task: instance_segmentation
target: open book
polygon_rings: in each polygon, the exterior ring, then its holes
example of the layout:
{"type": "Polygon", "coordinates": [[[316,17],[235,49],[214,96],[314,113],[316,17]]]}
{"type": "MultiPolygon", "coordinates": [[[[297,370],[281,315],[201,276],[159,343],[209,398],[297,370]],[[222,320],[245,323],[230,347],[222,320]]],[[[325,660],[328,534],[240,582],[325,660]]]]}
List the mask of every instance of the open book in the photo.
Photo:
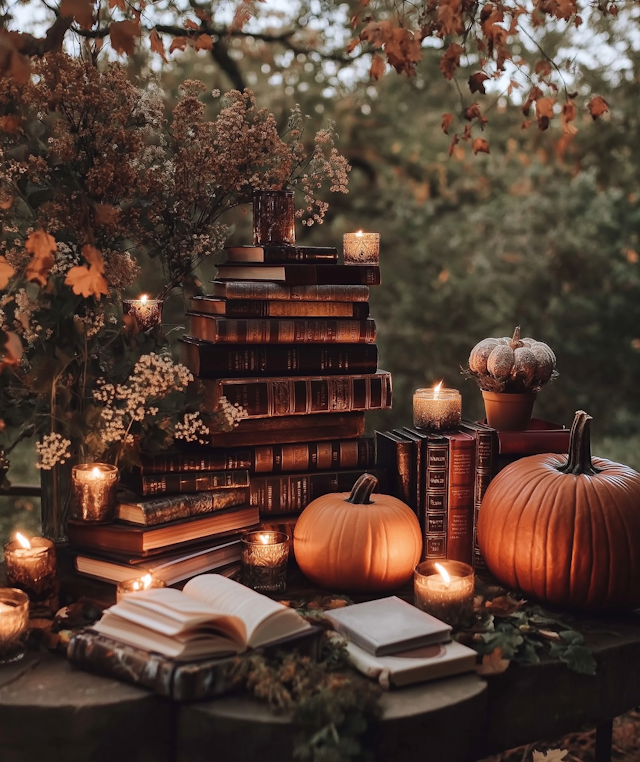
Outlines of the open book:
{"type": "Polygon", "coordinates": [[[221,575],[205,574],[190,580],[181,591],[169,588],[154,589],[125,596],[120,602],[108,609],[93,629],[116,640],[179,660],[186,660],[235,654],[289,637],[310,629],[310,625],[294,610],[221,575]]]}

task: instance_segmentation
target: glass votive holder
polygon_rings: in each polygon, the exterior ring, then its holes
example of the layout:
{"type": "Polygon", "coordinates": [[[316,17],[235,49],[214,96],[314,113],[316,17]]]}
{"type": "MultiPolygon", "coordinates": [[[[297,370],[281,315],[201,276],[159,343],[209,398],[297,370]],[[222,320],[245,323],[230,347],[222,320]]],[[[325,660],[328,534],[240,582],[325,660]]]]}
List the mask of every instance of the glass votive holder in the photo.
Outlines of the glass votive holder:
{"type": "Polygon", "coordinates": [[[296,245],[294,192],[282,190],[253,190],[253,246],[270,245],[296,245]]]}
{"type": "Polygon", "coordinates": [[[11,588],[0,588],[0,664],[6,664],[14,662],[23,657],[25,652],[24,641],[27,632],[29,619],[29,598],[22,590],[11,588]]]}
{"type": "Polygon", "coordinates": [[[53,612],[57,609],[58,598],[57,567],[55,545],[52,540],[40,537],[27,538],[17,532],[16,539],[4,545],[4,553],[7,584],[13,588],[19,589],[26,593],[31,603],[31,609],[43,608],[48,611],[53,612]]]}
{"type": "Polygon", "coordinates": [[[444,560],[440,561],[424,561],[414,569],[414,602],[416,607],[455,627],[468,623],[473,613],[475,578],[473,568],[464,562],[444,560]]]}
{"type": "Polygon", "coordinates": [[[118,603],[126,596],[151,589],[166,588],[166,583],[162,580],[153,577],[149,574],[142,577],[124,580],[118,583],[116,591],[116,599],[118,603]]]}
{"type": "Polygon", "coordinates": [[[118,469],[115,465],[100,463],[88,463],[74,466],[72,470],[72,495],[70,511],[70,518],[77,521],[100,522],[104,523],[111,521],[115,518],[117,480],[118,476],[118,469]]]}
{"type": "Polygon", "coordinates": [[[127,299],[123,300],[123,314],[134,316],[141,331],[145,331],[162,324],[162,316],[163,300],[155,299],[149,299],[146,295],[142,295],[139,299],[127,299]]]}
{"type": "Polygon", "coordinates": [[[415,391],[413,397],[413,416],[414,426],[422,430],[431,432],[454,430],[460,425],[462,400],[459,391],[452,389],[442,389],[440,384],[432,388],[420,388],[415,391]]]}
{"type": "Polygon", "coordinates": [[[286,579],[287,563],[289,552],[289,538],[287,534],[275,531],[258,531],[245,532],[242,538],[242,580],[243,584],[257,591],[271,592],[282,591],[286,590],[286,579]]]}
{"type": "Polygon", "coordinates": [[[375,265],[379,264],[379,257],[380,233],[366,233],[362,231],[353,233],[347,233],[343,235],[343,252],[344,264],[353,265],[375,265]]]}

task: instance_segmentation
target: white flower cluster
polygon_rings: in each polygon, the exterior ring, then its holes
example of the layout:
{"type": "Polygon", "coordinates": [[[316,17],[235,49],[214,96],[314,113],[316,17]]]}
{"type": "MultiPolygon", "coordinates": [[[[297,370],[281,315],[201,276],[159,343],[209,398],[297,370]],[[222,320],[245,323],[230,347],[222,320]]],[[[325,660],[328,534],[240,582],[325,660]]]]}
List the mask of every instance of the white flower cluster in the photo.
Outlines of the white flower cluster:
{"type": "Polygon", "coordinates": [[[235,427],[238,425],[239,421],[248,417],[247,411],[237,403],[231,404],[225,396],[222,396],[219,401],[219,406],[220,410],[226,419],[229,425],[235,427]]]}
{"type": "Polygon", "coordinates": [[[80,257],[69,245],[63,242],[56,242],[56,249],[55,262],[50,271],[50,276],[65,276],[70,268],[80,264],[80,257]]]}
{"type": "Polygon", "coordinates": [[[187,442],[197,442],[203,445],[209,444],[206,438],[210,435],[210,430],[201,418],[199,412],[185,413],[183,421],[175,424],[174,438],[181,439],[187,442]]]}
{"type": "Polygon", "coordinates": [[[39,460],[35,467],[44,470],[51,470],[56,464],[63,464],[69,459],[70,455],[69,448],[72,442],[57,433],[53,432],[44,436],[41,442],[36,444],[36,450],[39,456],[39,460]]]}
{"type": "Polygon", "coordinates": [[[76,314],[73,317],[74,322],[79,332],[86,334],[87,338],[90,338],[96,335],[105,325],[105,316],[104,311],[89,311],[89,313],[83,316],[76,314]]]}

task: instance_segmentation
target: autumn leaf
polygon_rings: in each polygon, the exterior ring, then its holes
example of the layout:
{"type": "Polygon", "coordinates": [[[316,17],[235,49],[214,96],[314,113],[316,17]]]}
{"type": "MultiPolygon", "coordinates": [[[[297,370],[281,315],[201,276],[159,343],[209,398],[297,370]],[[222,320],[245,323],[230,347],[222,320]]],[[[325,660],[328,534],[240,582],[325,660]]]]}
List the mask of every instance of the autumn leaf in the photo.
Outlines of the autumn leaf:
{"type": "Polygon", "coordinates": [[[0,128],[3,132],[11,134],[15,134],[21,132],[21,120],[19,116],[15,115],[8,115],[0,117],[0,128]]]}
{"type": "Polygon", "coordinates": [[[475,138],[472,143],[472,148],[475,155],[481,152],[485,153],[490,154],[490,148],[488,143],[485,139],[481,138],[475,138]]]}
{"type": "Polygon", "coordinates": [[[523,600],[518,600],[508,595],[502,595],[485,602],[485,608],[495,615],[500,616],[508,616],[519,610],[524,605],[525,601],[523,600]]]}
{"type": "Polygon", "coordinates": [[[94,23],[94,0],[62,0],[60,5],[59,12],[62,17],[74,18],[80,26],[86,29],[90,29],[94,23]]]}
{"type": "Polygon", "coordinates": [[[568,750],[552,749],[545,753],[533,750],[532,762],[562,762],[568,753],[568,750]]]}
{"type": "Polygon", "coordinates": [[[597,119],[604,114],[609,112],[609,106],[605,99],[601,96],[593,96],[590,100],[587,106],[593,120],[597,119]]]}
{"type": "Polygon", "coordinates": [[[136,38],[141,37],[141,28],[140,21],[126,20],[112,23],[109,29],[111,44],[113,48],[117,53],[130,55],[134,54],[136,38]]]}
{"type": "Polygon", "coordinates": [[[213,39],[210,35],[206,34],[201,34],[196,38],[194,46],[196,50],[212,50],[213,46],[213,39]]]}
{"type": "Polygon", "coordinates": [[[30,63],[29,59],[18,51],[9,36],[9,34],[0,34],[0,76],[8,75],[18,83],[23,84],[28,81],[30,74],[30,63]]]}
{"type": "Polygon", "coordinates": [[[9,263],[4,256],[0,256],[0,289],[5,289],[11,277],[15,274],[15,270],[9,263]]]}
{"type": "Polygon", "coordinates": [[[441,124],[442,129],[445,134],[448,134],[449,127],[450,127],[454,120],[454,115],[448,111],[447,113],[443,114],[441,124]]]}
{"type": "Polygon", "coordinates": [[[474,119],[478,119],[482,121],[483,117],[480,110],[479,104],[475,101],[473,104],[466,108],[463,115],[465,120],[470,121],[474,119]]]}
{"type": "Polygon", "coordinates": [[[169,53],[171,53],[175,50],[185,50],[188,43],[188,38],[181,36],[174,38],[172,42],[169,49],[169,53]]]}
{"type": "Polygon", "coordinates": [[[160,55],[162,59],[166,62],[167,60],[163,41],[155,27],[150,31],[149,39],[150,43],[150,47],[152,51],[160,55]]]}
{"type": "Polygon", "coordinates": [[[440,69],[446,79],[451,80],[455,71],[460,66],[460,57],[463,52],[462,46],[456,43],[450,43],[440,61],[440,69]]]}
{"type": "Polygon", "coordinates": [[[360,43],[360,40],[356,38],[357,39],[352,39],[349,43],[346,49],[346,54],[350,54],[360,43]]]}
{"type": "Polygon", "coordinates": [[[553,107],[555,102],[555,98],[546,97],[536,99],[536,114],[539,130],[543,131],[547,129],[553,116],[553,107]]]}
{"type": "Polygon", "coordinates": [[[521,109],[523,114],[528,117],[530,112],[530,107],[538,98],[542,97],[542,91],[536,86],[534,86],[529,93],[521,109]]]}
{"type": "Polygon", "coordinates": [[[186,19],[183,25],[186,30],[197,30],[200,28],[198,24],[192,20],[190,19],[186,19]]]}
{"type": "Polygon", "coordinates": [[[0,359],[0,371],[5,367],[14,366],[18,366],[23,354],[23,347],[19,336],[15,333],[11,331],[6,331],[7,340],[2,348],[0,359]]]}
{"type": "Polygon", "coordinates": [[[109,8],[112,9],[117,7],[118,8],[123,11],[126,11],[126,0],[109,0],[109,8]]]}
{"type": "Polygon", "coordinates": [[[385,70],[385,63],[383,58],[379,54],[375,53],[372,58],[372,61],[369,73],[372,79],[377,80],[384,74],[385,70]]]}
{"type": "Polygon", "coordinates": [[[456,132],[453,137],[450,145],[448,151],[448,155],[451,157],[453,154],[456,147],[459,142],[459,137],[457,133],[456,132]]]}
{"type": "Polygon", "coordinates": [[[103,276],[104,272],[104,264],[102,256],[99,250],[94,247],[89,245],[85,245],[82,250],[82,254],[90,266],[75,266],[69,269],[65,281],[65,285],[70,285],[76,295],[81,295],[85,298],[92,296],[100,299],[101,294],[108,295],[108,284],[103,276]]]}
{"type": "Polygon", "coordinates": [[[481,664],[476,666],[476,670],[477,674],[484,675],[499,674],[505,671],[509,666],[510,660],[503,658],[503,653],[501,647],[496,647],[491,653],[483,655],[481,664]]]}
{"type": "Polygon", "coordinates": [[[0,203],[0,209],[6,210],[10,208],[13,204],[14,199],[12,196],[8,195],[1,198],[0,203]]]}
{"type": "Polygon", "coordinates": [[[483,72],[477,72],[470,76],[468,80],[468,83],[471,93],[479,92],[486,95],[486,91],[484,86],[484,82],[490,78],[483,72]]]}
{"type": "Polygon", "coordinates": [[[56,246],[56,242],[54,237],[48,234],[43,230],[39,230],[30,234],[25,243],[25,249],[31,256],[31,260],[28,265],[25,272],[25,276],[28,281],[37,282],[43,289],[47,284],[49,273],[55,262],[56,246]]]}

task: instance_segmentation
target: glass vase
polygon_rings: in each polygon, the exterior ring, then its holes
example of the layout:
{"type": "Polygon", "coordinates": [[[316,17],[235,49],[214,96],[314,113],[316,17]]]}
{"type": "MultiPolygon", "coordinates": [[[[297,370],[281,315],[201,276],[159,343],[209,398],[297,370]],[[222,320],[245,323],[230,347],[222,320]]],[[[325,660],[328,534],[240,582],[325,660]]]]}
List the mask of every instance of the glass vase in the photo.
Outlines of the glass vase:
{"type": "Polygon", "coordinates": [[[70,504],[72,480],[71,476],[73,463],[68,461],[63,464],[58,464],[49,470],[41,469],[41,513],[42,535],[58,544],[64,544],[68,541],[67,530],[67,522],[70,504]]]}
{"type": "Polygon", "coordinates": [[[269,245],[295,245],[295,218],[294,195],[293,191],[271,190],[256,190],[253,194],[253,242],[254,246],[269,245]]]}

